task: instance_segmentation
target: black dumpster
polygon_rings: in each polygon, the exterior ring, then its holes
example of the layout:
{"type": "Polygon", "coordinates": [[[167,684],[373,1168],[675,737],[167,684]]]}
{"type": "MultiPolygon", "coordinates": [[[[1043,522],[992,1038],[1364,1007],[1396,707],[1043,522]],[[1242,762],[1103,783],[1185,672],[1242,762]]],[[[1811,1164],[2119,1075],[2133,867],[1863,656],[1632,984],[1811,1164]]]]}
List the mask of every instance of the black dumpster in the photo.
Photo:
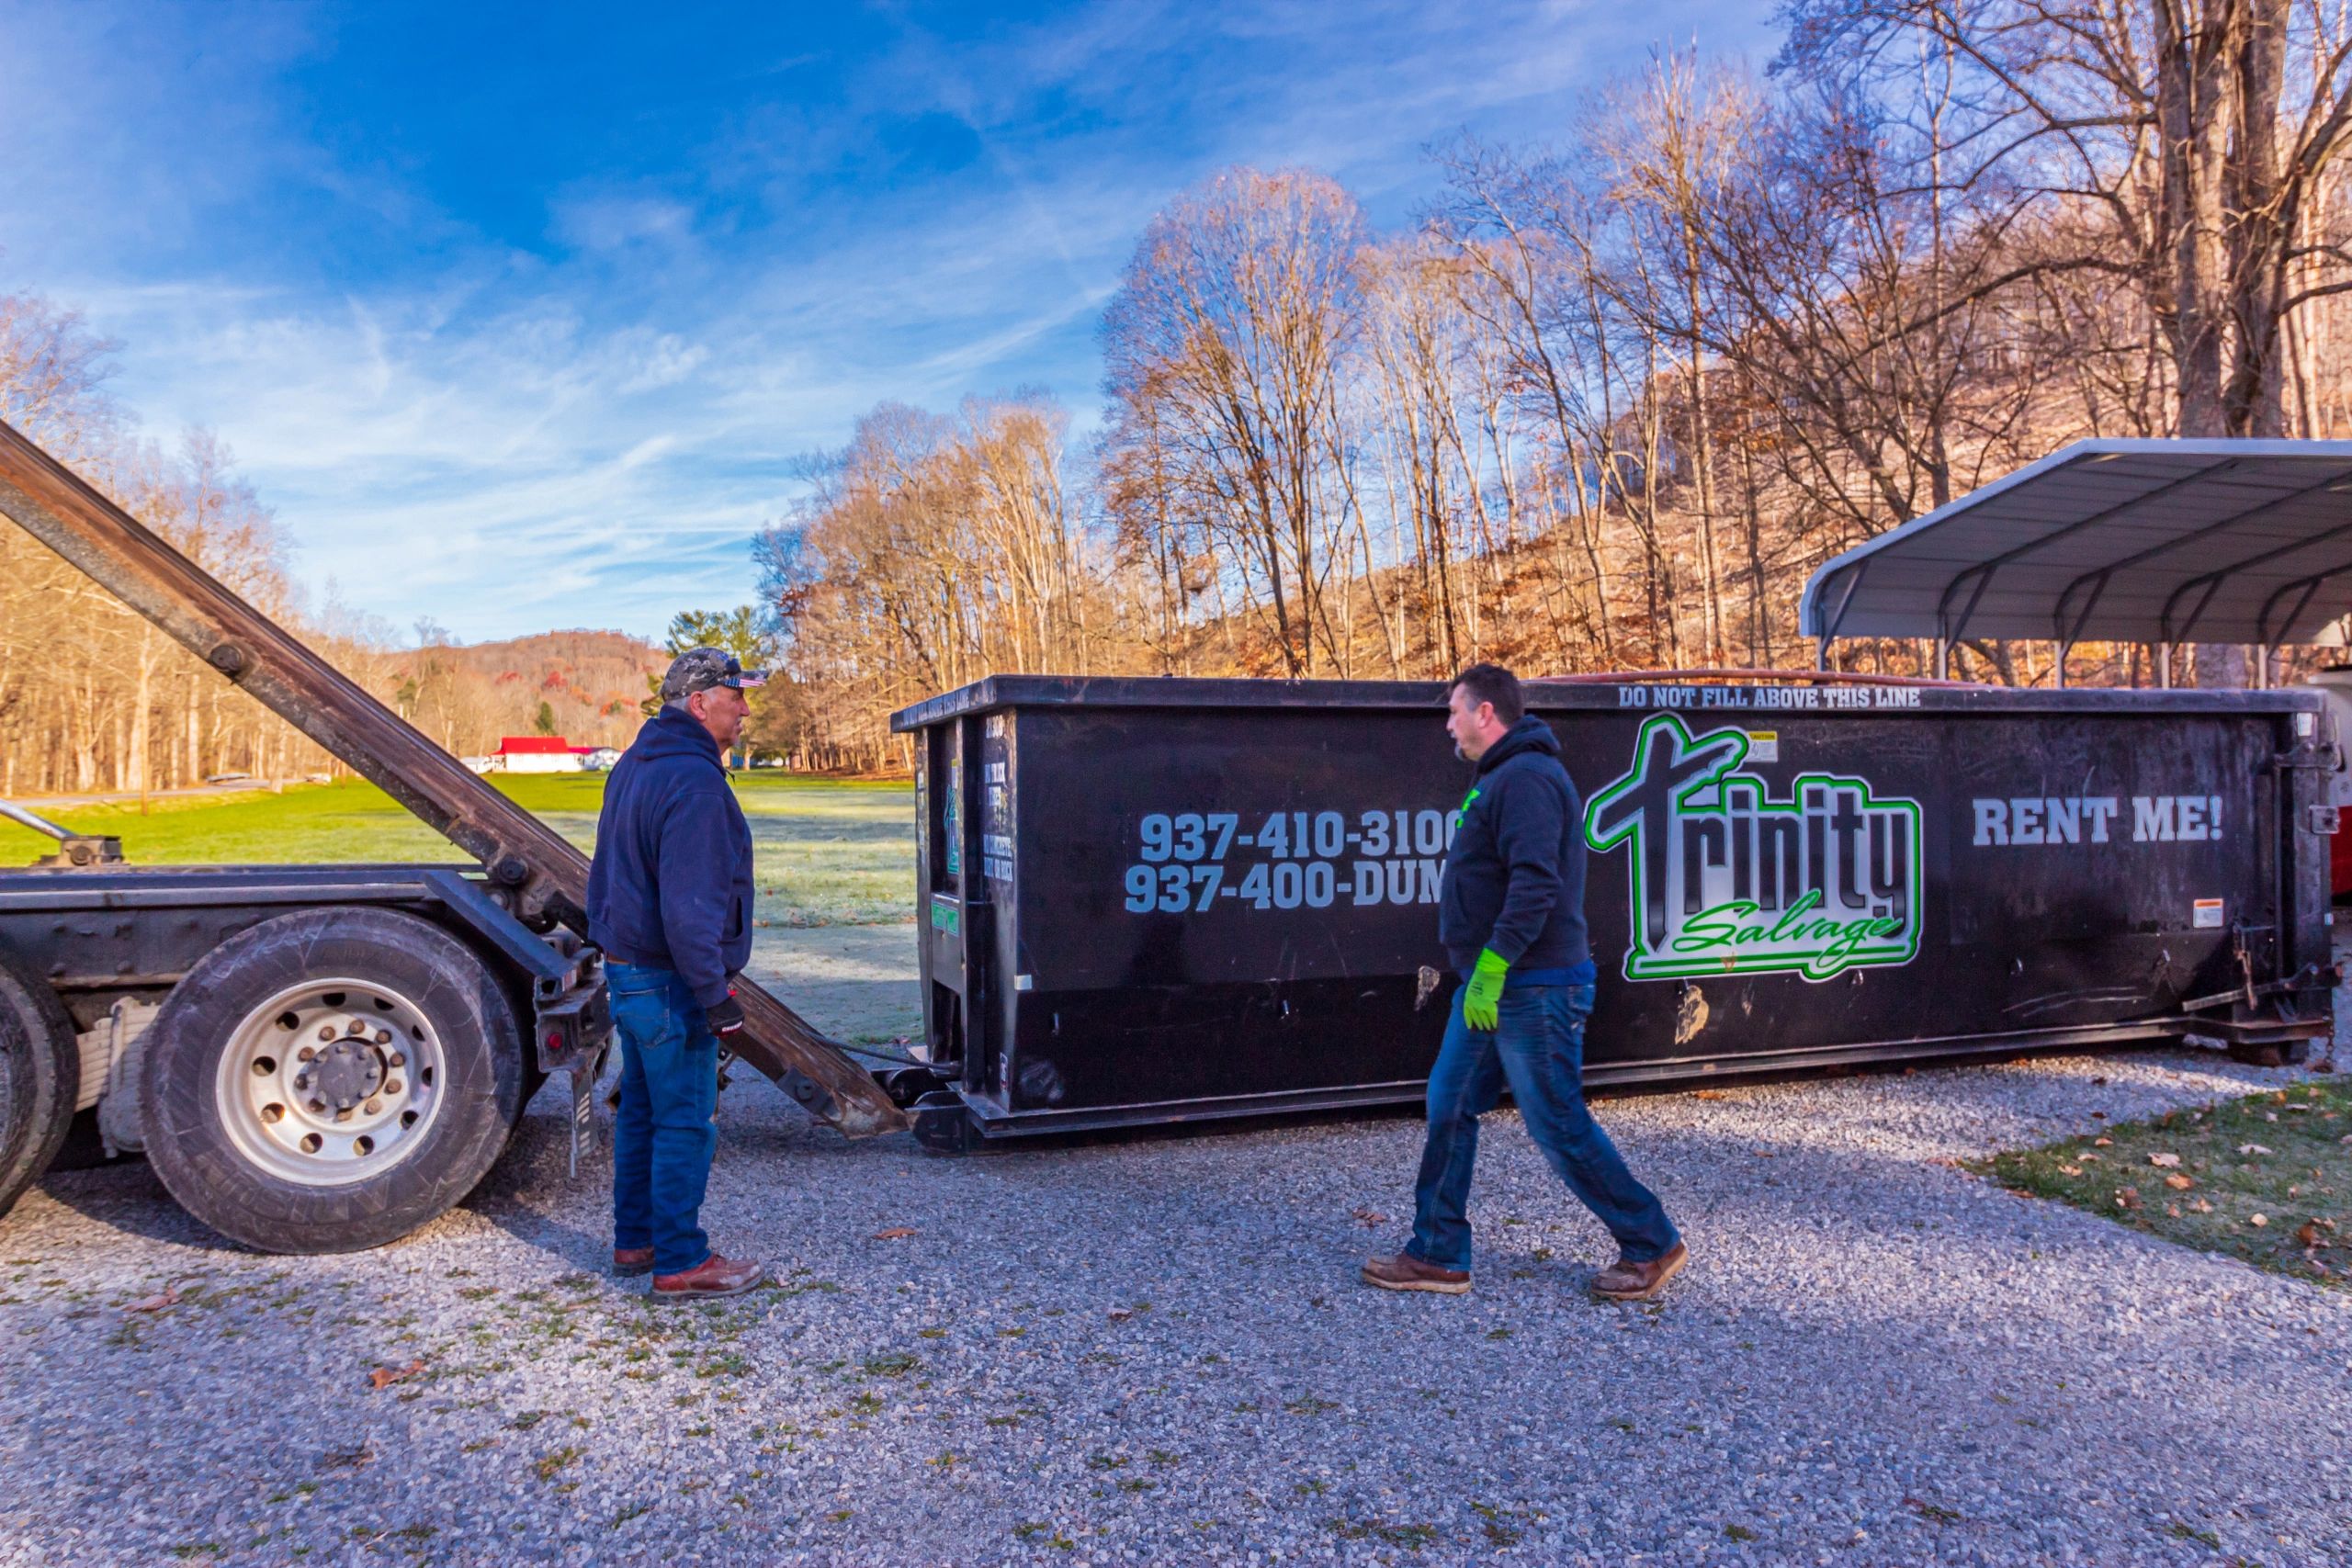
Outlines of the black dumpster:
{"type": "MultiPolygon", "coordinates": [[[[1600,1084],[2180,1037],[2293,1060],[2330,1029],[2327,781],[2340,759],[2313,692],[2020,691],[1914,684],[1637,683],[1529,682],[1586,802],[1589,915],[1601,984],[1588,1042],[1589,1080],[1600,1084]]],[[[1470,773],[1444,734],[1442,684],[1013,677],[986,680],[896,714],[893,728],[917,736],[925,1045],[944,1087],[917,1103],[917,1132],[929,1142],[1418,1099],[1455,987],[1435,938],[1439,872],[1470,773]]]]}

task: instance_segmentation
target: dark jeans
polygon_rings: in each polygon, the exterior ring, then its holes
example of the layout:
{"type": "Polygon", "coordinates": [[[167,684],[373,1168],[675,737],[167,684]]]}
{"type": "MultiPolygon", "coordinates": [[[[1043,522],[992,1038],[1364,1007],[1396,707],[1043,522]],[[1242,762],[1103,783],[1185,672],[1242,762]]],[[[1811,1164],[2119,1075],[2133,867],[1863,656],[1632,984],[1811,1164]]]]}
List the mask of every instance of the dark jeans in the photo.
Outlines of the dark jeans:
{"type": "Polygon", "coordinates": [[[1581,1093],[1581,1060],[1585,1023],[1594,1003],[1594,986],[1524,985],[1502,992],[1496,1032],[1473,1031],[1464,1020],[1459,990],[1428,1089],[1426,1146],[1417,1184],[1415,1228],[1407,1252],[1430,1264],[1469,1269],[1473,1237],[1465,1212],[1478,1138],[1478,1117],[1495,1106],[1506,1079],[1530,1134],[1572,1192],[1607,1226],[1626,1258],[1639,1263],[1653,1260],[1673,1247],[1679,1235],[1654,1194],[1633,1177],[1611,1140],[1591,1117],[1581,1093]]]}
{"type": "Polygon", "coordinates": [[[615,1247],[654,1247],[654,1270],[662,1275],[693,1269],[711,1257],[711,1247],[697,1221],[717,1143],[716,1126],[718,1041],[687,987],[673,973],[661,968],[610,963],[606,983],[623,1054],[614,1152],[615,1247]]]}

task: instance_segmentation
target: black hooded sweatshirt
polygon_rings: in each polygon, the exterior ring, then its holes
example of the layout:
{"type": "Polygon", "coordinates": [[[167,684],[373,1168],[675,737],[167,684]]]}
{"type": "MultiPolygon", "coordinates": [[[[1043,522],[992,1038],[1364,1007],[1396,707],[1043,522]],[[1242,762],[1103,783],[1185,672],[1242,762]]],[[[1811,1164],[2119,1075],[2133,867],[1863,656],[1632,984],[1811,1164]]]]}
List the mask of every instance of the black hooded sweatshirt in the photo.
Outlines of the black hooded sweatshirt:
{"type": "Polygon", "coordinates": [[[1572,977],[1561,973],[1589,962],[1590,955],[1583,904],[1586,867],[1579,795],[1559,759],[1558,741],[1546,723],[1530,714],[1517,721],[1480,759],[1444,868],[1441,893],[1440,936],[1454,969],[1467,976],[1483,949],[1490,949],[1511,965],[1511,981],[1568,983],[1572,977]]]}

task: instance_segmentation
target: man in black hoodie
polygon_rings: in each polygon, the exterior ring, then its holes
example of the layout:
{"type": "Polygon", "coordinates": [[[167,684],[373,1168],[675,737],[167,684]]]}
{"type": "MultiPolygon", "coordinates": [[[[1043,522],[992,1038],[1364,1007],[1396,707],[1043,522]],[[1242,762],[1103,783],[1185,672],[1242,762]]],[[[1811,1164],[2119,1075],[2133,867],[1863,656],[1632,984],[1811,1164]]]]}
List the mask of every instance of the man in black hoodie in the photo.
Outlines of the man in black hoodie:
{"type": "Polygon", "coordinates": [[[719,1257],[697,1222],[717,1142],[715,1117],[719,1040],[744,1026],[729,979],[748,961],[752,935],[752,851],[747,823],[729,784],[722,756],[737,741],[749,709],[741,691],[766,679],[718,649],[697,647],[674,660],[660,688],[663,705],[616,766],[605,788],[587,891],[590,938],[606,954],[608,991],[624,1053],[615,1141],[615,1270],[624,1275],[651,1272],[657,1300],[697,1299],[739,1294],[762,1282],[761,1265],[719,1257]]]}
{"type": "Polygon", "coordinates": [[[1592,1282],[1595,1293],[1611,1300],[1646,1300],[1659,1293],[1687,1259],[1687,1249],[1657,1199],[1633,1176],[1584,1103],[1580,1080],[1584,1026],[1593,1006],[1595,976],[1582,909],[1586,859],[1579,799],[1549,726],[1526,713],[1520,684],[1513,673],[1490,663],[1464,669],[1450,689],[1448,728],[1461,755],[1476,766],[1440,886],[1440,938],[1463,981],[1428,1089],[1426,1144],[1417,1187],[1414,1239],[1396,1256],[1365,1262],[1364,1281],[1389,1290],[1463,1293],[1470,1290],[1471,1231],[1465,1215],[1481,1114],[1494,1107],[1506,1079],[1531,1135],[1570,1190],[1611,1230],[1622,1255],[1592,1282]]]}

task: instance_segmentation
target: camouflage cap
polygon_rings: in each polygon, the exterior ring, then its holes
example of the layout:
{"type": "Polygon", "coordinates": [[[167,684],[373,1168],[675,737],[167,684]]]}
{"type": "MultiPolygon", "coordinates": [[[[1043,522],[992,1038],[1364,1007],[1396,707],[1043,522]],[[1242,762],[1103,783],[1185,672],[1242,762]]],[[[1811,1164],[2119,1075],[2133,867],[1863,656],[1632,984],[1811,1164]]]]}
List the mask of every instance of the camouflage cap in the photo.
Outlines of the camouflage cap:
{"type": "Polygon", "coordinates": [[[679,655],[673,662],[661,683],[661,699],[665,703],[678,701],[693,694],[720,686],[740,689],[762,686],[767,682],[767,671],[743,670],[736,658],[717,648],[697,647],[679,655]]]}

